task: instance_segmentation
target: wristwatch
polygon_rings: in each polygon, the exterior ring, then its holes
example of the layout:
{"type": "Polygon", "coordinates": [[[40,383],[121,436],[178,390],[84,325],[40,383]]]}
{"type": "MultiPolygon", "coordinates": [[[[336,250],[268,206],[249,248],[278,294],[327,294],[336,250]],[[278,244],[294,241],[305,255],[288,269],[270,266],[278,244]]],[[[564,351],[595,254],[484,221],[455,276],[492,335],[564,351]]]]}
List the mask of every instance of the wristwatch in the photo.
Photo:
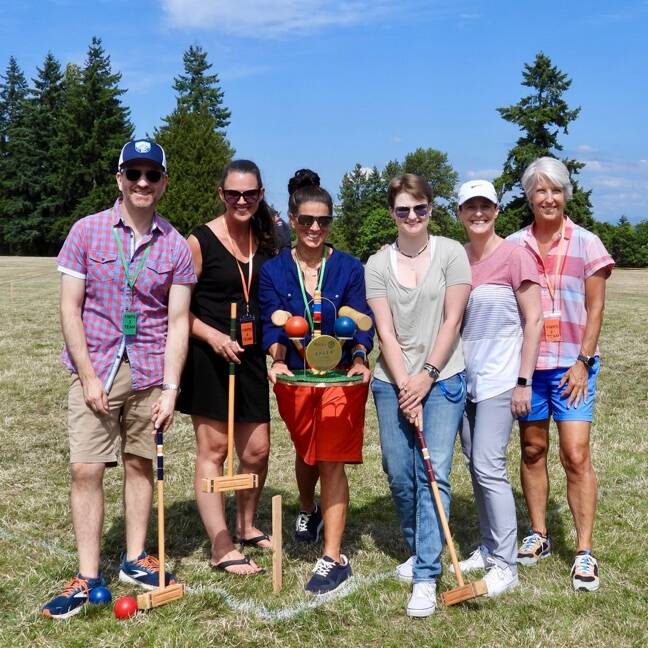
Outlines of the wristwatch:
{"type": "Polygon", "coordinates": [[[180,391],[180,387],[178,384],[168,383],[163,383],[161,387],[162,391],[166,391],[170,390],[178,392],[179,395],[180,391]]]}
{"type": "Polygon", "coordinates": [[[423,366],[423,370],[428,374],[430,378],[434,381],[438,380],[440,373],[439,369],[433,365],[429,363],[425,363],[423,366]]]}
{"type": "Polygon", "coordinates": [[[532,379],[529,378],[519,377],[518,376],[517,383],[518,386],[529,387],[532,385],[532,379]]]}
{"type": "Polygon", "coordinates": [[[360,348],[357,348],[352,354],[352,362],[356,357],[360,357],[365,365],[367,364],[367,354],[365,350],[360,348]]]}
{"type": "Polygon", "coordinates": [[[582,362],[589,368],[593,367],[595,363],[595,356],[588,356],[581,353],[577,356],[577,360],[581,361],[582,362]]]}

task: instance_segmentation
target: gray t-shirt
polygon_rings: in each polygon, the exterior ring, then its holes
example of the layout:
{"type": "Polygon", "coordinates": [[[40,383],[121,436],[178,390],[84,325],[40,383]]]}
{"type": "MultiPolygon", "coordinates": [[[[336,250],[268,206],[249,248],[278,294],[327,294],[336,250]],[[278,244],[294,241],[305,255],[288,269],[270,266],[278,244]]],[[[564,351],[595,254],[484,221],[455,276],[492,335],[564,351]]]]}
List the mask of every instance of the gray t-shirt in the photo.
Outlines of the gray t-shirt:
{"type": "MultiPolygon", "coordinates": [[[[471,271],[466,252],[461,244],[448,238],[432,236],[429,245],[431,262],[426,275],[417,287],[411,288],[403,286],[397,278],[397,252],[393,245],[379,251],[370,257],[365,267],[366,299],[386,297],[391,310],[396,336],[402,350],[408,374],[420,372],[433,347],[439,330],[444,319],[444,303],[446,288],[458,284],[471,284],[471,271]]],[[[445,379],[464,370],[465,364],[459,334],[448,361],[441,370],[440,379],[445,379]]],[[[391,383],[395,383],[381,354],[376,364],[375,377],[391,383]]]]}

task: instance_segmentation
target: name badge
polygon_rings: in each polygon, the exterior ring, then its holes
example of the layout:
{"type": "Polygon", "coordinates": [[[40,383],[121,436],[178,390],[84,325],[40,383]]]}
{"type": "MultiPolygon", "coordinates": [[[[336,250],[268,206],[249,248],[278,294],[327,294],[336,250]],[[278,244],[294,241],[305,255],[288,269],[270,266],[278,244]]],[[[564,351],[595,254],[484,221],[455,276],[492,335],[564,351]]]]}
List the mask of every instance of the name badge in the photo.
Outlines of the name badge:
{"type": "Polygon", "coordinates": [[[240,316],[239,320],[240,324],[241,338],[242,346],[249,346],[255,344],[255,317],[250,313],[245,313],[240,316]]]}
{"type": "Polygon", "coordinates": [[[544,328],[545,340],[548,342],[561,342],[560,325],[560,311],[544,312],[544,328]]]}
{"type": "Polygon", "coordinates": [[[122,318],[122,334],[130,336],[135,335],[137,331],[137,313],[130,311],[124,311],[122,318]]]}

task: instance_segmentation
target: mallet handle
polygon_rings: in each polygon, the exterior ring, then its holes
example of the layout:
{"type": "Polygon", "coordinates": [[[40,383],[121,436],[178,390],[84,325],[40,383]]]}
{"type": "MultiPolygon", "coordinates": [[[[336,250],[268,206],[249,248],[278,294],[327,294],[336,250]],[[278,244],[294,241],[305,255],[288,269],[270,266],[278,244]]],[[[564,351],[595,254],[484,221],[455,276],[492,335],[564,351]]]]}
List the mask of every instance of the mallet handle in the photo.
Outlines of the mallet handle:
{"type": "Polygon", "coordinates": [[[436,479],[423,433],[415,424],[415,432],[424,462],[424,466],[429,480],[435,503],[446,541],[455,573],[457,582],[460,587],[464,587],[464,582],[458,561],[454,544],[441,498],[436,479]]]}
{"type": "MultiPolygon", "coordinates": [[[[227,431],[228,437],[227,474],[228,478],[233,476],[234,438],[234,416],[235,394],[235,363],[230,360],[229,365],[228,405],[228,427],[227,431]]],[[[230,339],[236,341],[237,309],[237,304],[233,301],[230,308],[230,339]]]]}
{"type": "Polygon", "coordinates": [[[156,430],[157,473],[157,487],[158,529],[158,541],[159,577],[159,586],[161,590],[165,587],[165,538],[164,527],[165,523],[164,518],[164,468],[163,445],[163,430],[160,428],[156,430]]]}

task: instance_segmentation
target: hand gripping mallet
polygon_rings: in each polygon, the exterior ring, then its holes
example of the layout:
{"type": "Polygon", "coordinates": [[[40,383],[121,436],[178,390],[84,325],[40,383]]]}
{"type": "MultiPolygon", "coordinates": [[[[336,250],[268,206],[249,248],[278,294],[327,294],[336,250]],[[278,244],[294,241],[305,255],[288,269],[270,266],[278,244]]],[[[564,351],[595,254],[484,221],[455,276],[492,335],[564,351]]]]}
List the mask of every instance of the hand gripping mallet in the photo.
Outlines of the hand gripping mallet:
{"type": "Polygon", "coordinates": [[[141,610],[146,610],[166,604],[182,597],[185,589],[183,584],[177,584],[166,585],[165,578],[165,533],[164,510],[164,467],[163,444],[163,433],[162,428],[157,428],[156,433],[157,459],[157,495],[158,529],[159,579],[159,588],[137,596],[137,607],[141,610]]]}
{"type": "Polygon", "coordinates": [[[417,440],[423,459],[425,469],[433,495],[454,569],[458,587],[441,593],[442,602],[448,606],[454,605],[487,594],[487,587],[485,581],[481,580],[466,584],[464,582],[444,509],[430,457],[423,434],[417,425],[414,425],[417,440]]]}
{"type": "MultiPolygon", "coordinates": [[[[250,489],[258,487],[258,477],[255,473],[234,475],[233,471],[234,461],[234,417],[235,395],[235,371],[236,363],[229,361],[228,409],[228,430],[227,476],[202,479],[202,491],[209,493],[250,489]]],[[[230,339],[236,342],[237,320],[237,303],[231,303],[230,314],[230,339]]]]}

